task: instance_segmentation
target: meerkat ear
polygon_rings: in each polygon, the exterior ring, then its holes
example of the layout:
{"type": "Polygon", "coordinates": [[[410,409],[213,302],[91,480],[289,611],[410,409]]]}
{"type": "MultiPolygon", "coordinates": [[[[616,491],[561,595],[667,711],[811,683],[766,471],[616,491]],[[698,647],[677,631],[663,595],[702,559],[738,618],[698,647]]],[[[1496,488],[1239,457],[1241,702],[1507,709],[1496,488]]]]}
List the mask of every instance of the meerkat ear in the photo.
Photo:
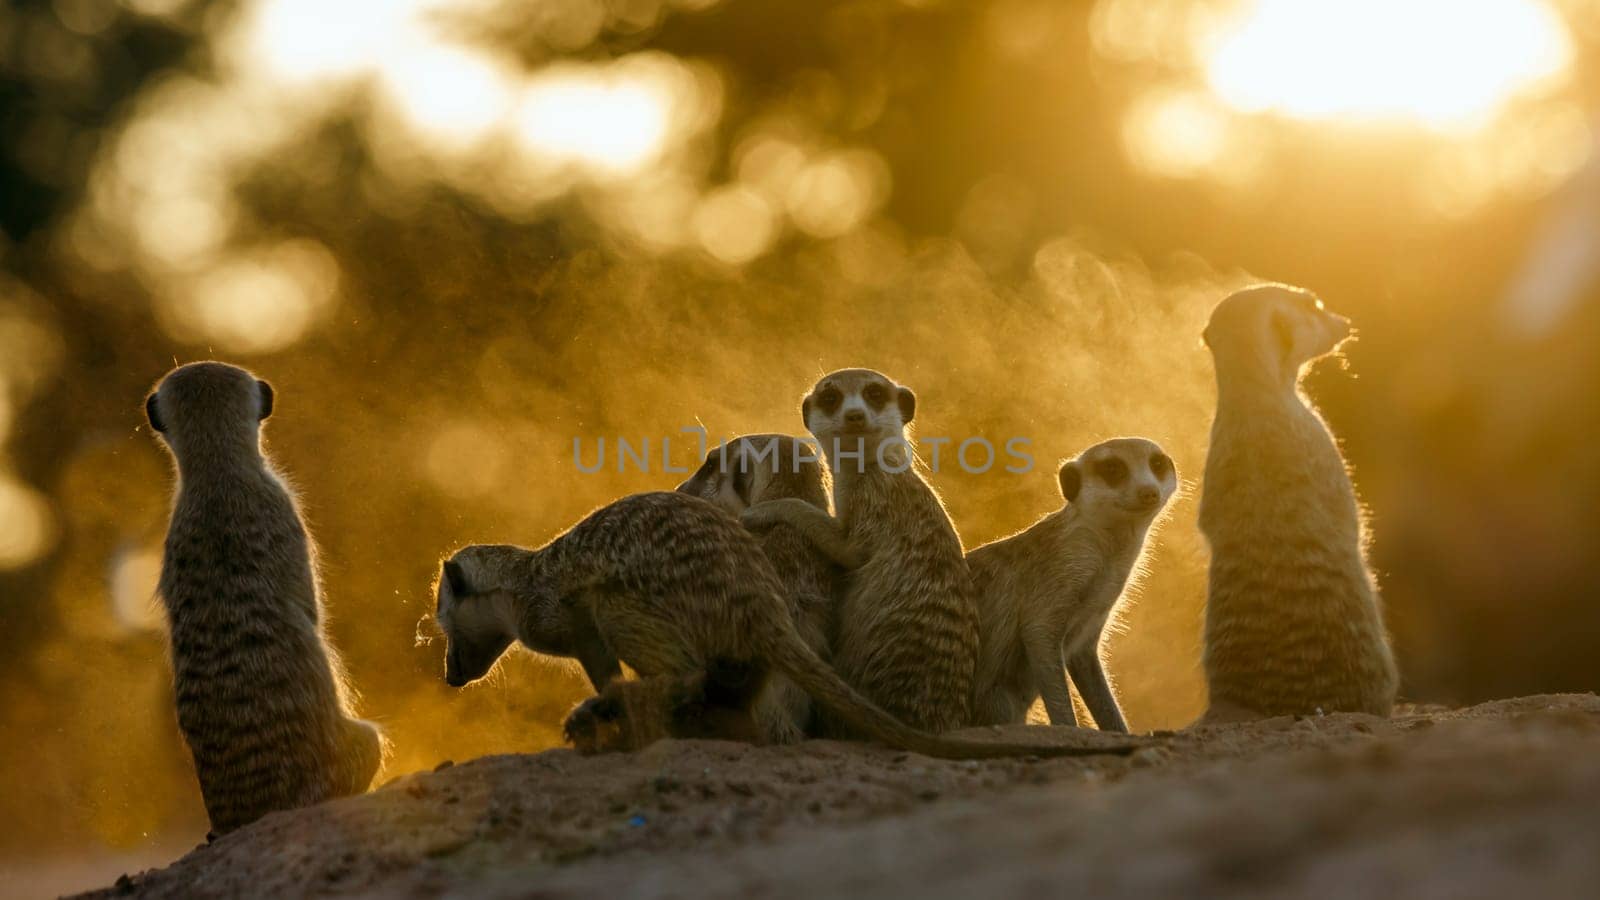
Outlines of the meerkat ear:
{"type": "Polygon", "coordinates": [[[147,398],[145,402],[145,410],[148,422],[155,431],[159,433],[165,433],[165,427],[160,417],[158,405],[158,395],[153,392],[147,398]]]}
{"type": "Polygon", "coordinates": [[[1070,503],[1074,501],[1081,491],[1082,483],[1082,473],[1076,462],[1067,462],[1060,468],[1058,477],[1063,498],[1070,503]]]}
{"type": "Polygon", "coordinates": [[[274,407],[274,391],[268,381],[257,379],[261,401],[261,406],[258,421],[264,420],[270,416],[274,407]]]}
{"type": "Polygon", "coordinates": [[[802,416],[802,424],[807,423],[809,419],[809,413],[812,402],[812,396],[809,394],[803,399],[801,408],[802,416]]]}
{"type": "Polygon", "coordinates": [[[897,400],[903,423],[909,423],[913,420],[915,408],[915,396],[909,388],[899,387],[897,394],[897,400]]]}
{"type": "Polygon", "coordinates": [[[473,594],[472,590],[463,567],[456,560],[452,559],[446,561],[443,566],[443,573],[446,584],[448,585],[453,596],[461,596],[473,594]]]}

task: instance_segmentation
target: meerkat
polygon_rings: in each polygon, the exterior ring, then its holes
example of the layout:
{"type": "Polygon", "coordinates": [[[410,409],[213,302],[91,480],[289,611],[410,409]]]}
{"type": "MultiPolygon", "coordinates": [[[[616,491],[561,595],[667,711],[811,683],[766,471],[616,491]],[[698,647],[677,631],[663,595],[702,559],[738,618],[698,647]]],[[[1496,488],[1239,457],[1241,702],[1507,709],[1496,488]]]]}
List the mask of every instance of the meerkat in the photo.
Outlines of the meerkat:
{"type": "Polygon", "coordinates": [[[637,680],[614,680],[599,695],[581,704],[566,721],[566,734],[580,751],[632,750],[658,737],[750,736],[767,741],[756,708],[770,697],[768,674],[783,673],[810,694],[814,701],[861,733],[887,744],[931,756],[962,759],[1025,755],[1056,756],[1130,752],[1136,744],[1084,748],[966,741],[937,736],[906,726],[852,689],[801,640],[776,573],[753,535],[722,510],[704,500],[674,491],[632,495],[598,510],[537,551],[506,545],[474,545],[455,552],[442,566],[436,618],[447,640],[445,681],[459,687],[484,676],[512,642],[526,635],[525,622],[564,614],[562,607],[580,606],[595,623],[608,648],[639,675],[637,680]],[[683,721],[695,710],[707,714],[698,721],[683,721]]]}
{"type": "Polygon", "coordinates": [[[181,366],[166,375],[145,403],[148,420],[176,460],[178,481],[158,584],[169,627],[178,719],[193,756],[206,808],[215,834],[225,833],[272,812],[366,791],[380,764],[385,746],[377,726],[351,716],[339,662],[323,636],[313,548],[293,496],[262,451],[259,425],[273,411],[272,387],[243,369],[214,361],[181,366]]]}
{"type": "Polygon", "coordinates": [[[1311,363],[1334,352],[1351,334],[1349,319],[1330,313],[1312,293],[1272,284],[1234,293],[1216,308],[1203,335],[1215,361],[1218,399],[1199,510],[1199,526],[1211,549],[1205,625],[1204,667],[1211,694],[1205,721],[1342,711],[1389,715],[1396,694],[1398,675],[1384,629],[1375,582],[1365,560],[1365,526],[1346,464],[1326,424],[1299,387],[1311,363]]]}
{"type": "MultiPolygon", "coordinates": [[[[676,490],[701,497],[736,517],[753,504],[776,499],[797,498],[827,513],[828,494],[819,454],[809,443],[781,433],[743,435],[708,452],[701,467],[676,490]]],[[[784,586],[791,612],[802,640],[825,662],[831,658],[831,641],[837,627],[837,599],[843,588],[843,571],[790,524],[777,523],[755,529],[762,548],[784,586]]],[[[813,732],[811,697],[785,676],[775,675],[772,689],[794,726],[804,732],[813,732]]]]}
{"type": "Polygon", "coordinates": [[[741,515],[752,528],[787,521],[851,574],[841,603],[832,663],[848,683],[902,721],[925,731],[941,732],[968,725],[979,639],[976,602],[960,539],[939,497],[916,470],[905,432],[915,413],[915,394],[880,373],[866,369],[843,369],[824,376],[802,401],[802,417],[829,462],[836,518],[802,500],[788,499],[756,504],[741,515]]]}
{"type": "Polygon", "coordinates": [[[1018,534],[974,549],[966,556],[978,596],[981,638],[973,706],[977,724],[1023,723],[1033,702],[1042,695],[1052,725],[1078,725],[1067,680],[1068,676],[1100,729],[1125,733],[1128,729],[1101,662],[1099,646],[1110,616],[1139,562],[1148,531],[1178,486],[1174,463],[1157,443],[1143,438],[1118,438],[1094,445],[1060,468],[1057,480],[1066,505],[1018,534]]]}

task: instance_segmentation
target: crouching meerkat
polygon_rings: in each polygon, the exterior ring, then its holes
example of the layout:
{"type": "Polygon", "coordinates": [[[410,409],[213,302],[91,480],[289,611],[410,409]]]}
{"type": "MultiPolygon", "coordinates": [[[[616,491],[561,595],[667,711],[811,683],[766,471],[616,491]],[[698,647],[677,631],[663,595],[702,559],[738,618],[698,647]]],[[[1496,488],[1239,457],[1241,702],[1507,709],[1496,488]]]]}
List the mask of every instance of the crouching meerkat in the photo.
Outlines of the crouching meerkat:
{"type": "MultiPolygon", "coordinates": [[[[753,434],[740,436],[710,451],[699,469],[676,490],[706,499],[736,517],[755,503],[787,498],[799,499],[826,513],[828,509],[828,495],[819,455],[809,443],[786,434],[753,434]]],[[[812,544],[793,525],[780,522],[755,529],[759,543],[783,585],[791,612],[802,640],[824,661],[831,659],[831,641],[836,629],[837,598],[843,587],[843,570],[812,544]]],[[[785,676],[777,675],[772,689],[793,725],[804,732],[812,730],[810,696],[785,676]]]]}
{"type": "Polygon", "coordinates": [[[913,391],[870,369],[844,369],[825,375],[802,401],[802,418],[829,461],[836,518],[804,501],[788,499],[754,505],[742,515],[747,525],[761,527],[781,520],[795,526],[851,574],[840,606],[838,635],[832,662],[848,683],[895,716],[919,729],[938,732],[968,725],[979,641],[976,601],[960,539],[939,497],[916,470],[905,432],[916,411],[913,391]]]}
{"type": "Polygon", "coordinates": [[[1313,294],[1285,286],[1267,285],[1234,293],[1216,308],[1203,335],[1215,361],[1218,397],[1200,504],[1199,525],[1211,549],[1205,628],[1204,666],[1210,690],[1210,707],[1203,721],[1342,711],[1389,715],[1399,679],[1384,630],[1375,583],[1365,561],[1363,519],[1345,462],[1325,423],[1298,387],[1310,363],[1333,352],[1351,333],[1349,320],[1328,311],[1313,294]]]}
{"type": "Polygon", "coordinates": [[[384,743],[374,724],[351,717],[339,664],[323,635],[313,549],[294,498],[262,452],[259,429],[274,407],[272,387],[242,369],[214,361],[181,366],[168,374],[146,401],[147,418],[177,461],[178,479],[159,581],[169,628],[178,720],[194,759],[204,800],[215,834],[226,833],[269,813],[366,791],[380,765],[384,743]]]}
{"type": "Polygon", "coordinates": [[[445,681],[459,687],[484,676],[513,641],[527,633],[523,623],[562,614],[562,607],[580,606],[595,623],[608,648],[639,675],[638,681],[616,680],[573,712],[566,724],[567,735],[580,751],[632,750],[661,737],[713,737],[766,740],[756,707],[771,700],[767,675],[780,672],[809,693],[816,703],[864,734],[890,745],[931,756],[962,759],[1022,755],[1082,755],[1131,751],[1135,744],[1071,747],[965,741],[932,735],[906,726],[850,688],[799,636],[779,579],[755,538],[734,519],[705,500],[672,491],[632,495],[598,510],[537,551],[506,545],[475,545],[456,552],[442,565],[437,620],[447,640],[445,681]]]}
{"type": "Polygon", "coordinates": [[[978,725],[1024,722],[1029,708],[1041,693],[1052,725],[1077,725],[1067,675],[1101,730],[1124,732],[1128,729],[1101,662],[1099,647],[1107,622],[1139,561],[1149,529],[1177,487],[1175,466],[1159,445],[1144,438],[1121,438],[1098,443],[1061,467],[1057,477],[1066,506],[1019,533],[972,550],[966,557],[977,591],[981,637],[973,709],[978,725]]]}

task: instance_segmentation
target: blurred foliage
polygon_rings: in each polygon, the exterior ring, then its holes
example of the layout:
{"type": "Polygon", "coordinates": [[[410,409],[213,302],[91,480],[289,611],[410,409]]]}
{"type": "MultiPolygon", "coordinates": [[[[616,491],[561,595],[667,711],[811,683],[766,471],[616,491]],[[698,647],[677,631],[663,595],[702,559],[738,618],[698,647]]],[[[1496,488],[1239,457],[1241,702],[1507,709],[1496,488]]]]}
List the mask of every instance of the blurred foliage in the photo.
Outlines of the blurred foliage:
{"type": "Polygon", "coordinates": [[[968,475],[947,464],[935,479],[968,546],[1010,534],[1056,506],[1052,463],[1112,434],[1144,434],[1166,444],[1188,486],[1162,530],[1109,662],[1136,728],[1182,726],[1204,705],[1198,664],[1205,553],[1193,522],[1213,400],[1208,359],[1197,338],[1212,302],[1255,276],[1310,286],[1362,328],[1347,372],[1330,365],[1311,380],[1373,511],[1374,547],[1410,699],[1449,701],[1600,685],[1589,643],[1600,622],[1591,444],[1600,429],[1594,288],[1581,286],[1554,328],[1516,329],[1505,300],[1553,215],[1596,191],[1592,167],[1594,7],[1561,4],[1576,49],[1564,78],[1505,106],[1492,126],[1468,133],[1313,122],[1226,111],[1202,93],[1201,61],[1173,45],[1221,13],[1211,5],[1051,2],[529,0],[367,3],[28,0],[0,10],[0,250],[0,510],[0,618],[10,642],[0,666],[3,811],[34,826],[1,839],[4,849],[128,847],[205,830],[189,763],[174,723],[154,579],[172,474],[141,419],[141,397],[173,362],[228,357],[274,381],[281,401],[265,432],[272,454],[299,489],[320,547],[331,633],[362,696],[361,712],[386,724],[397,748],[388,776],[456,757],[549,747],[583,683],[568,669],[515,654],[489,683],[458,693],[441,684],[439,650],[418,630],[439,558],[469,540],[538,544],[618,494],[673,485],[671,472],[576,473],[572,440],[673,438],[675,465],[691,460],[681,429],[701,423],[713,434],[799,430],[798,399],[820,372],[849,364],[879,367],[918,390],[920,435],[1031,439],[1035,473],[968,475]]]}

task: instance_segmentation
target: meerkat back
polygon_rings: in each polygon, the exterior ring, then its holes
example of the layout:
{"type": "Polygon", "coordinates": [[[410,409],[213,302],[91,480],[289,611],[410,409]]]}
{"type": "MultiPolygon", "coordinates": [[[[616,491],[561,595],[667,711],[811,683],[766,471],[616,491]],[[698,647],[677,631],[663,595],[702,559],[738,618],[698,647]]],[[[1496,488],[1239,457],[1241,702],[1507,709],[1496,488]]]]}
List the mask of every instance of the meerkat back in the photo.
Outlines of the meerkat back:
{"type": "MultiPolygon", "coordinates": [[[[699,469],[676,490],[707,500],[736,516],[755,504],[781,499],[798,499],[824,513],[828,511],[827,491],[819,456],[813,447],[787,434],[748,434],[710,451],[699,469]]],[[[780,522],[755,529],[762,549],[783,584],[792,617],[803,642],[824,661],[830,659],[833,640],[837,631],[838,601],[844,585],[843,571],[807,540],[798,527],[780,522]]],[[[791,725],[808,733],[817,733],[810,696],[780,674],[769,689],[791,725]]],[[[788,729],[780,725],[767,728],[776,740],[788,729]]]]}
{"type": "Polygon", "coordinates": [[[1205,333],[1216,363],[1218,400],[1200,507],[1200,526],[1212,550],[1206,618],[1205,667],[1212,700],[1207,721],[1275,715],[1346,711],[1389,715],[1399,680],[1383,625],[1376,588],[1364,556],[1364,526],[1346,465],[1329,430],[1299,391],[1299,380],[1311,362],[1333,352],[1349,335],[1349,321],[1327,312],[1313,295],[1273,285],[1239,292],[1218,306],[1205,333]]]}
{"type": "Polygon", "coordinates": [[[271,811],[301,806],[367,789],[381,761],[381,738],[374,725],[347,717],[338,664],[323,641],[312,548],[292,496],[268,464],[260,449],[259,424],[272,410],[271,386],[235,366],[209,362],[186,365],[168,374],[145,404],[148,418],[178,462],[178,488],[171,515],[159,585],[168,620],[178,719],[194,758],[207,811],[216,834],[232,830],[271,811]]]}

